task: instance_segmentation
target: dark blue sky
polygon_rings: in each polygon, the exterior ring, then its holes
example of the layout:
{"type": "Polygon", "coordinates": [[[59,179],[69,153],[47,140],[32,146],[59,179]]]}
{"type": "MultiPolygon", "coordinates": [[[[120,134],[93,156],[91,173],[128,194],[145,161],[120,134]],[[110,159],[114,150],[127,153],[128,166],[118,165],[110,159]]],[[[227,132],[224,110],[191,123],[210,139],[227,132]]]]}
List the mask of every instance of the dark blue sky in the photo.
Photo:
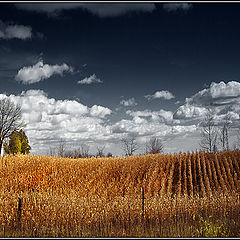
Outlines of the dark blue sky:
{"type": "Polygon", "coordinates": [[[240,31],[239,27],[240,17],[240,3],[180,3],[177,7],[171,6],[167,3],[136,3],[134,7],[129,8],[126,3],[106,5],[102,3],[89,4],[80,2],[62,6],[59,2],[53,5],[43,4],[0,3],[0,31],[6,32],[7,26],[19,25],[31,27],[31,36],[24,39],[10,37],[0,38],[0,85],[1,93],[19,95],[22,91],[26,91],[31,89],[42,90],[51,98],[58,100],[76,100],[87,106],[100,105],[110,109],[113,113],[108,117],[116,122],[125,116],[126,109],[134,111],[157,111],[161,109],[174,112],[185,103],[185,97],[189,98],[201,90],[209,87],[212,82],[220,82],[239,81],[240,73],[239,63],[240,47],[240,31]],[[71,73],[66,71],[62,75],[56,74],[31,84],[16,81],[15,77],[20,69],[33,66],[41,60],[49,66],[66,64],[74,69],[71,73]],[[144,96],[153,94],[164,89],[172,94],[175,98],[167,99],[162,97],[149,100],[144,96]],[[82,84],[77,84],[77,82],[95,74],[102,83],[82,84]],[[120,103],[121,99],[127,100],[133,97],[137,104],[129,108],[120,103]],[[124,9],[118,13],[117,9],[124,9]]]}
{"type": "MultiPolygon", "coordinates": [[[[213,81],[238,79],[240,73],[238,60],[240,51],[239,38],[240,4],[196,3],[187,11],[168,12],[162,8],[162,4],[155,4],[156,8],[152,12],[142,13],[131,13],[115,17],[109,17],[101,18],[81,9],[65,10],[57,17],[50,17],[46,14],[19,10],[12,4],[1,4],[0,6],[1,20],[5,22],[11,21],[24,25],[30,25],[34,32],[40,32],[44,34],[44,39],[34,39],[23,41],[14,40],[10,41],[1,41],[1,53],[3,47],[11,48],[12,62],[17,55],[16,69],[11,68],[12,72],[6,71],[9,80],[15,75],[20,67],[32,64],[32,59],[26,59],[25,55],[37,56],[42,52],[44,62],[52,64],[65,62],[75,68],[80,70],[79,74],[60,79],[53,79],[29,86],[46,89],[49,94],[59,99],[74,96],[81,97],[81,90],[91,95],[89,100],[93,104],[95,99],[105,105],[109,104],[109,100],[116,104],[119,96],[123,95],[127,97],[141,97],[158,89],[167,89],[175,94],[180,100],[202,88],[205,84],[209,84],[213,81]],[[83,86],[76,88],[75,82],[94,72],[106,84],[91,88],[83,86]],[[59,85],[59,92],[56,92],[56,81],[59,85]],[[87,64],[86,69],[82,68],[82,64],[87,64]],[[97,99],[103,95],[104,99],[97,99]],[[68,82],[66,90],[66,80],[68,82]],[[25,57],[20,60],[21,56],[25,57]]],[[[24,88],[20,85],[16,86],[14,82],[12,87],[17,93],[24,88]]]]}

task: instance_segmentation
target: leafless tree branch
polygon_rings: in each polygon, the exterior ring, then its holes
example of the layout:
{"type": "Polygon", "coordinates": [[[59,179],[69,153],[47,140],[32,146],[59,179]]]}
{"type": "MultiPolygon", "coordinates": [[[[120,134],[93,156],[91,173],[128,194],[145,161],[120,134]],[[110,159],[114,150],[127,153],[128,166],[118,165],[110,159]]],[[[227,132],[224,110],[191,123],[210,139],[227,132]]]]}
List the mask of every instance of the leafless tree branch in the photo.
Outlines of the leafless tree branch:
{"type": "Polygon", "coordinates": [[[130,156],[133,155],[133,154],[139,147],[137,143],[136,142],[136,137],[134,136],[129,136],[131,137],[126,137],[121,139],[122,148],[126,156],[130,156]]]}

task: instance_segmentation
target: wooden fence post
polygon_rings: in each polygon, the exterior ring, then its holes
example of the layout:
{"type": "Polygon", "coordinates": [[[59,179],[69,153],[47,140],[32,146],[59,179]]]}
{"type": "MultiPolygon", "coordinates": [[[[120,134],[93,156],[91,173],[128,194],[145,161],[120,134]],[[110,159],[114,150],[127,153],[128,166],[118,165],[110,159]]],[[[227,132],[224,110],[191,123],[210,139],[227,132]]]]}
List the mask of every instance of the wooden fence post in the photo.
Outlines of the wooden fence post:
{"type": "Polygon", "coordinates": [[[144,193],[144,187],[142,187],[142,195],[141,193],[142,197],[141,195],[142,201],[142,219],[144,219],[144,198],[145,200],[144,193]]]}
{"type": "Polygon", "coordinates": [[[21,222],[22,210],[22,198],[19,197],[18,199],[18,203],[17,216],[17,226],[20,230],[21,226],[21,222]]]}

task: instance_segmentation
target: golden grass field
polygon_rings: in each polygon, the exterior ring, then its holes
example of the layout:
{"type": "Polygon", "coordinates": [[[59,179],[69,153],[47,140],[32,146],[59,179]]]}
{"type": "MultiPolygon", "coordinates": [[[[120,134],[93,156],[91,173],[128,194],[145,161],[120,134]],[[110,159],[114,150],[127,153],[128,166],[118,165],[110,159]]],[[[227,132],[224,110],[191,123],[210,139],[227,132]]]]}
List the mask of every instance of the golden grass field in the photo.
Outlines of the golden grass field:
{"type": "Polygon", "coordinates": [[[73,159],[48,156],[12,155],[2,157],[0,164],[0,237],[215,237],[240,237],[240,151],[227,151],[219,153],[211,153],[199,152],[195,153],[165,154],[158,154],[124,157],[73,159]],[[22,198],[21,222],[17,221],[18,198],[22,198]]]}

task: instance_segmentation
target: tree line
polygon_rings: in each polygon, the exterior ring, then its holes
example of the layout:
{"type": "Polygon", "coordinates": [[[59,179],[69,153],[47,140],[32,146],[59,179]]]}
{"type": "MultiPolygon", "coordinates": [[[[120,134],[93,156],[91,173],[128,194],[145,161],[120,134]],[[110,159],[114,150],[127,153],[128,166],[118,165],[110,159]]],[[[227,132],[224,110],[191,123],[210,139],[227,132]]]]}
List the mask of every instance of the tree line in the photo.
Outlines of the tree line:
{"type": "MultiPolygon", "coordinates": [[[[91,154],[90,151],[90,147],[88,144],[82,143],[81,142],[80,146],[70,151],[68,146],[67,148],[67,143],[65,140],[61,139],[56,147],[49,147],[49,150],[47,154],[48,155],[63,157],[78,158],[99,157],[112,157],[113,155],[111,152],[105,153],[105,146],[96,146],[96,150],[97,150],[95,154],[91,154]]],[[[125,137],[120,139],[119,143],[123,152],[126,156],[131,156],[135,154],[137,150],[141,147],[137,142],[137,138],[133,135],[131,136],[125,137]]],[[[153,154],[162,153],[164,148],[163,145],[162,141],[158,138],[153,137],[146,142],[145,148],[145,152],[141,154],[153,154]]]]}

